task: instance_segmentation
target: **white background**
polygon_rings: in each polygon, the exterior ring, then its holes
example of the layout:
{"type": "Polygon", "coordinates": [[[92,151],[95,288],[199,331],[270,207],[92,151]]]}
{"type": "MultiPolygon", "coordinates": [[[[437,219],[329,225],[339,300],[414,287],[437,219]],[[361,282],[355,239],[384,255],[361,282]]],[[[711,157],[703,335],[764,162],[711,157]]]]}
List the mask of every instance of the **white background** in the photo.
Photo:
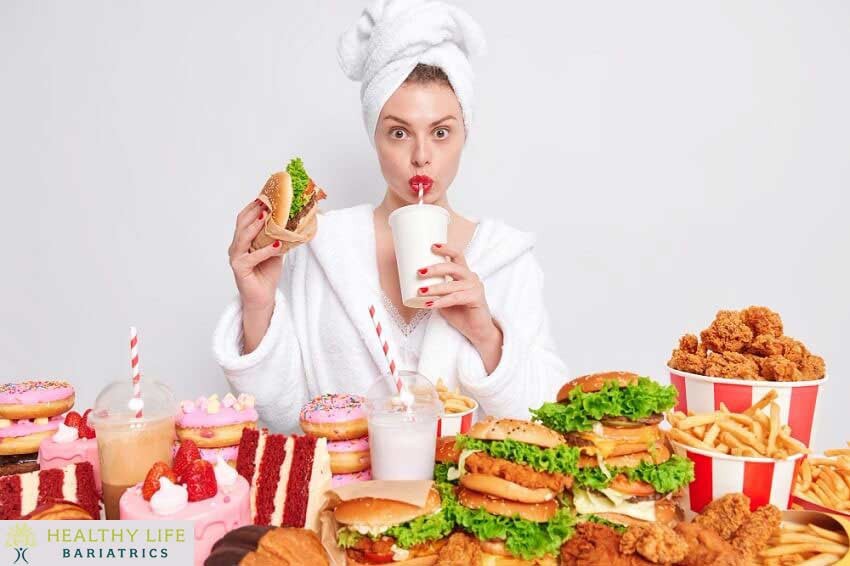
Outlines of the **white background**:
{"type": "MultiPolygon", "coordinates": [[[[573,374],[623,367],[665,379],[663,367],[680,333],[706,327],[717,309],[766,304],[783,313],[787,331],[826,358],[832,380],[820,414],[820,447],[850,439],[847,421],[850,357],[845,343],[850,316],[848,193],[850,182],[850,3],[839,1],[800,2],[503,2],[459,1],[482,24],[491,52],[477,61],[477,121],[450,196],[456,207],[469,215],[499,217],[540,237],[537,252],[547,275],[546,297],[559,347],[573,374]]],[[[226,256],[236,212],[254,197],[268,175],[298,154],[329,193],[326,210],[379,200],[385,186],[361,122],[358,89],[336,66],[335,41],[363,9],[360,1],[177,2],[154,1],[6,1],[0,3],[0,143],[2,275],[0,279],[0,378],[55,377],[72,379],[85,409],[105,382],[128,378],[127,332],[131,323],[140,327],[143,370],[168,382],[182,398],[225,391],[226,384],[210,353],[211,334],[220,311],[235,292],[226,256]]]]}

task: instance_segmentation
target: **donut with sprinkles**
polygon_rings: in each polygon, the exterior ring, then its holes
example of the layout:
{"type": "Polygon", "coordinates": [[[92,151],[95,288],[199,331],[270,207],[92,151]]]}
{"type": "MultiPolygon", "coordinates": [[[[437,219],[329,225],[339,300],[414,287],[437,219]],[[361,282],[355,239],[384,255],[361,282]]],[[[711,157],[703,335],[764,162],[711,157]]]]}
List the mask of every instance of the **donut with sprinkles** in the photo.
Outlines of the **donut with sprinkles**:
{"type": "Polygon", "coordinates": [[[325,394],[313,399],[302,408],[300,414],[300,424],[303,431],[310,436],[326,438],[333,441],[351,440],[361,438],[367,435],[368,431],[365,406],[365,397],[347,394],[325,394]]]}
{"type": "Polygon", "coordinates": [[[30,380],[26,381],[0,384],[0,419],[18,420],[25,419],[48,418],[56,416],[68,411],[74,406],[75,394],[73,386],[66,381],[52,380],[30,380]]]}

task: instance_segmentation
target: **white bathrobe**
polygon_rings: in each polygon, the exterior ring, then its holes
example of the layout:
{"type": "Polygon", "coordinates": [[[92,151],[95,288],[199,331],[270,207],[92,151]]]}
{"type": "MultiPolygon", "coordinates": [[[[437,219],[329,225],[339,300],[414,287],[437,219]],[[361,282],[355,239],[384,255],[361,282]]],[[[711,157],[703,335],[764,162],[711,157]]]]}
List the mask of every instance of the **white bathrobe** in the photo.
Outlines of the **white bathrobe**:
{"type": "MultiPolygon", "coordinates": [[[[315,240],[288,253],[269,328],[256,350],[242,356],[242,313],[238,296],[225,310],[214,333],[213,353],[235,391],[253,395],[261,418],[273,431],[290,432],[297,430],[299,410],[312,396],[336,392],[363,394],[389,368],[368,309],[374,304],[380,321],[392,323],[382,304],[377,266],[372,206],[363,205],[322,214],[315,240]]],[[[528,418],[528,409],[554,399],[559,387],[566,381],[567,372],[553,345],[543,298],[543,274],[533,254],[534,237],[495,220],[482,220],[466,254],[468,264],[484,283],[487,302],[505,337],[499,366],[488,376],[478,353],[468,340],[436,313],[428,320],[417,370],[433,381],[441,377],[452,390],[456,385],[479,402],[482,415],[528,418]]]]}

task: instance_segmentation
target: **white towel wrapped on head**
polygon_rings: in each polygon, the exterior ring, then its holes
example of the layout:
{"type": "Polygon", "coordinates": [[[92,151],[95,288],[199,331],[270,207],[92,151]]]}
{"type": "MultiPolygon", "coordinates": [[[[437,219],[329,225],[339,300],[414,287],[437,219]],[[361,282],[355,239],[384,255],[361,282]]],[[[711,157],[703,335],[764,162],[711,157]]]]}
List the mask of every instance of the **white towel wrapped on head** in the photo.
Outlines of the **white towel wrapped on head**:
{"type": "Polygon", "coordinates": [[[465,11],[444,2],[433,0],[375,0],[363,12],[356,24],[341,36],[338,45],[338,57],[340,65],[348,77],[361,83],[362,112],[368,136],[373,144],[379,114],[384,104],[419,63],[438,66],[445,72],[460,103],[467,136],[469,135],[473,111],[473,74],[468,56],[485,54],[486,46],[483,31],[465,11]]]}

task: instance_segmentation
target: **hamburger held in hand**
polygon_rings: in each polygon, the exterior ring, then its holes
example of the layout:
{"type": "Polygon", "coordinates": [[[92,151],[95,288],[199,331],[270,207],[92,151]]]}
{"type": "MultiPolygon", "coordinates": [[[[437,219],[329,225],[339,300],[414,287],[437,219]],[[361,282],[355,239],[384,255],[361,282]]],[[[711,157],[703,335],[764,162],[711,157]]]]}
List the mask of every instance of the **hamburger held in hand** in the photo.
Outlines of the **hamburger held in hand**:
{"type": "Polygon", "coordinates": [[[455,447],[461,450],[457,467],[459,485],[455,502],[449,485],[443,483],[444,501],[449,500],[456,525],[479,540],[485,564],[554,564],[561,544],[572,535],[574,519],[568,508],[561,505],[561,495],[572,485],[572,476],[577,470],[579,451],[567,445],[561,435],[538,424],[512,419],[488,419],[474,424],[468,434],[456,436],[455,447]]]}
{"type": "Polygon", "coordinates": [[[348,566],[357,566],[389,563],[401,566],[427,566],[435,563],[439,552],[453,528],[448,507],[444,506],[438,491],[432,487],[425,505],[421,507],[397,501],[374,498],[360,498],[340,503],[334,510],[334,517],[341,527],[337,533],[337,545],[345,550],[348,566]]]}
{"type": "Polygon", "coordinates": [[[646,521],[668,523],[678,518],[679,510],[675,500],[681,490],[693,480],[693,463],[686,459],[672,454],[659,426],[664,414],[676,404],[677,391],[671,386],[663,386],[647,378],[625,372],[607,372],[580,377],[564,385],[558,393],[557,403],[547,403],[532,413],[535,420],[563,434],[568,444],[578,448],[581,453],[573,484],[573,502],[577,513],[596,515],[613,522],[627,525],[646,521]]]}

